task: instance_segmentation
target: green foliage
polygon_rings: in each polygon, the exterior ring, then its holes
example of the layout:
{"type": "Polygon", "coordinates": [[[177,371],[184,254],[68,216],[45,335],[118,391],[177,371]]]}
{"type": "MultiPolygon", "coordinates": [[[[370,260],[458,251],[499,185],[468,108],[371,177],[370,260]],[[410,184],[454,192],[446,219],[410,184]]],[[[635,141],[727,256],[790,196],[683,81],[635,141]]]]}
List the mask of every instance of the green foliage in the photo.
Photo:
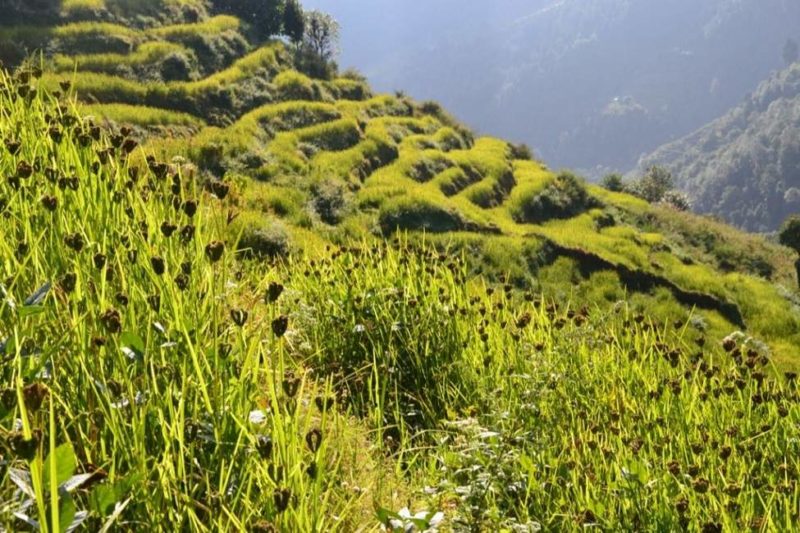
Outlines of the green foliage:
{"type": "Polygon", "coordinates": [[[265,259],[277,259],[287,257],[291,250],[291,239],[286,227],[280,221],[266,219],[262,213],[246,212],[238,215],[231,228],[230,235],[238,240],[238,250],[245,257],[265,259]]]}
{"type": "Polygon", "coordinates": [[[630,185],[629,190],[637,196],[651,203],[656,203],[662,201],[667,192],[673,189],[674,185],[674,179],[672,175],[665,167],[654,166],[649,169],[645,175],[630,185]]]}
{"type": "MultiPolygon", "coordinates": [[[[3,473],[11,469],[31,472],[31,517],[63,523],[87,508],[86,530],[133,523],[142,530],[354,531],[379,529],[379,520],[407,520],[398,508],[445,510],[443,529],[489,531],[586,529],[735,530],[758,521],[765,528],[792,529],[796,507],[797,387],[780,372],[797,368],[800,342],[800,299],[786,288],[795,260],[785,249],[703,218],[660,205],[584,183],[569,173],[557,175],[502,139],[476,138],[436,104],[419,105],[404,97],[374,96],[358,76],[321,81],[297,72],[285,45],[271,43],[236,61],[237,19],[197,17],[194,23],[139,29],[118,26],[53,28],[62,35],[110,35],[131,45],[110,60],[94,53],[68,54],[73,60],[138,69],[131,77],[77,71],[72,89],[58,99],[49,95],[68,77],[45,72],[41,81],[14,81],[0,98],[0,345],[0,448],[6,469],[0,472],[0,501],[17,504],[18,485],[3,473]],[[147,83],[139,77],[174,53],[194,54],[200,64],[195,82],[147,83]],[[71,470],[101,467],[109,479],[66,496],[57,486],[71,470]],[[221,66],[207,66],[200,26],[209,29],[221,66]],[[92,92],[102,104],[74,104],[92,92]],[[143,145],[124,157],[135,137],[143,145]],[[26,447],[41,435],[51,442],[26,447]],[[113,121],[110,132],[92,129],[113,121]]],[[[19,530],[22,523],[0,510],[0,528],[19,530]]]]}
{"type": "Polygon", "coordinates": [[[625,184],[621,175],[616,173],[612,173],[607,175],[603,177],[601,181],[601,185],[606,189],[613,192],[621,192],[625,191],[625,184]]]}
{"type": "Polygon", "coordinates": [[[800,211],[800,192],[795,170],[800,162],[800,129],[793,119],[800,111],[800,64],[794,63],[783,70],[773,73],[729,112],[688,136],[664,146],[642,160],[642,166],[667,165],[674,173],[676,185],[691,196],[693,209],[697,212],[711,214],[748,231],[763,233],[776,232],[787,217],[800,211]]]}
{"type": "Polygon", "coordinates": [[[211,4],[215,12],[223,14],[234,15],[249,25],[253,34],[257,39],[264,40],[281,33],[283,29],[283,12],[285,4],[284,0],[212,0],[211,4]]]}
{"type": "Polygon", "coordinates": [[[800,216],[792,216],[785,221],[779,235],[780,243],[794,250],[800,255],[800,216]]]}
{"type": "Polygon", "coordinates": [[[301,46],[298,47],[296,62],[298,69],[313,77],[323,79],[330,79],[336,72],[337,68],[334,61],[338,51],[340,31],[338,22],[330,15],[317,10],[312,10],[305,13],[305,22],[304,33],[301,46]]]}
{"type": "Polygon", "coordinates": [[[298,0],[286,0],[283,15],[283,32],[294,44],[300,44],[303,40],[305,33],[305,27],[306,23],[303,8],[298,0]]]}
{"type": "Polygon", "coordinates": [[[398,230],[411,230],[435,233],[451,232],[465,230],[472,231],[484,229],[478,224],[467,219],[463,214],[453,207],[441,205],[428,198],[422,197],[401,196],[383,203],[378,218],[378,223],[384,235],[389,235],[398,230]]]}
{"type": "Polygon", "coordinates": [[[525,193],[515,196],[511,214],[518,223],[539,223],[553,219],[570,218],[598,205],[597,200],[591,197],[582,181],[573,174],[566,172],[561,172],[554,181],[549,184],[540,192],[535,189],[531,189],[525,193]]]}
{"type": "MultiPolygon", "coordinates": [[[[85,509],[83,527],[94,532],[133,523],[144,530],[254,530],[268,521],[283,530],[356,530],[365,506],[354,492],[332,488],[353,482],[377,488],[367,471],[383,459],[370,456],[366,430],[347,425],[335,403],[315,409],[313,400],[331,398],[330,382],[312,380],[289,355],[290,349],[276,318],[293,312],[289,300],[266,300],[267,285],[289,278],[257,263],[237,263],[233,257],[238,245],[227,214],[234,210],[234,191],[220,201],[204,191],[192,177],[191,168],[151,162],[149,168],[109,153],[110,137],[102,130],[95,140],[69,100],[58,102],[49,95],[10,99],[17,87],[0,73],[0,84],[12,91],[0,90],[0,136],[21,142],[13,156],[3,144],[0,172],[24,178],[0,181],[0,203],[4,221],[0,228],[0,343],[5,364],[0,367],[0,445],[5,463],[0,488],[0,500],[18,505],[20,495],[32,501],[22,516],[37,520],[44,531],[64,530],[85,509]],[[28,175],[26,161],[49,162],[28,175]],[[61,137],[41,134],[57,127],[66,133],[61,137]],[[8,478],[9,468],[15,470],[18,484],[8,478]],[[70,481],[78,466],[85,474],[70,481]]],[[[1,512],[0,528],[17,531],[26,526],[10,513],[1,512]]],[[[256,249],[267,251],[259,234],[256,249]]]]}
{"type": "Polygon", "coordinates": [[[313,198],[312,203],[315,211],[323,221],[327,224],[335,225],[342,221],[347,212],[348,206],[350,202],[349,197],[350,195],[343,183],[332,180],[326,180],[315,185],[312,189],[313,198]]]}

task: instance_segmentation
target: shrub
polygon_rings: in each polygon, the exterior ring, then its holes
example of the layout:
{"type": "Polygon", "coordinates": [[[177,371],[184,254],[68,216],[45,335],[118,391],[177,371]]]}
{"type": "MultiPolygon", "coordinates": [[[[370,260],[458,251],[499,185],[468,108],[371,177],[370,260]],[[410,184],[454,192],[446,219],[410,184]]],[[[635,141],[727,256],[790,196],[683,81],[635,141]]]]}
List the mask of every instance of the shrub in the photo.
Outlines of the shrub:
{"type": "Polygon", "coordinates": [[[313,83],[308,77],[298,72],[292,71],[284,71],[274,78],[274,83],[278,90],[280,99],[285,100],[314,100],[315,93],[313,83]]]}
{"type": "Polygon", "coordinates": [[[523,193],[516,197],[511,209],[513,218],[519,223],[541,223],[551,219],[563,219],[575,216],[591,208],[599,206],[599,202],[588,194],[583,182],[573,174],[568,172],[563,172],[541,192],[523,193]]]}
{"type": "Polygon", "coordinates": [[[528,145],[524,143],[510,145],[511,155],[512,160],[523,160],[530,161],[534,159],[534,155],[532,149],[528,145]]]}
{"type": "Polygon", "coordinates": [[[160,75],[164,81],[184,81],[190,79],[193,73],[193,67],[191,59],[184,53],[180,52],[176,52],[170,54],[162,60],[160,67],[160,75]]]}
{"type": "Polygon", "coordinates": [[[348,192],[345,185],[337,180],[326,180],[312,187],[312,192],[313,196],[312,203],[314,210],[319,216],[321,220],[327,224],[334,225],[339,224],[346,214],[349,202],[348,197],[348,192]]]}
{"type": "Polygon", "coordinates": [[[385,203],[379,215],[379,224],[383,234],[390,234],[397,230],[421,230],[437,233],[465,230],[466,225],[464,219],[457,211],[447,208],[425,199],[411,198],[407,196],[385,203]]]}
{"type": "Polygon", "coordinates": [[[244,257],[264,259],[287,258],[291,250],[289,234],[286,228],[281,222],[267,220],[262,213],[245,212],[240,215],[232,226],[232,230],[240,234],[237,249],[244,257]]]}
{"type": "Polygon", "coordinates": [[[601,182],[601,186],[610,191],[615,192],[623,192],[625,189],[625,185],[623,179],[621,175],[616,173],[612,173],[607,175],[602,178],[601,182]]]}
{"type": "Polygon", "coordinates": [[[630,191],[635,195],[651,203],[656,203],[661,201],[667,192],[673,189],[674,181],[672,174],[664,167],[652,166],[644,176],[637,181],[630,187],[630,191]]]}
{"type": "Polygon", "coordinates": [[[691,204],[687,195],[678,191],[670,190],[665,193],[661,199],[661,203],[680,211],[689,211],[691,208],[691,204]]]}
{"type": "Polygon", "coordinates": [[[800,215],[794,215],[785,221],[779,235],[779,240],[781,244],[790,248],[791,248],[800,254],[800,215]]]}

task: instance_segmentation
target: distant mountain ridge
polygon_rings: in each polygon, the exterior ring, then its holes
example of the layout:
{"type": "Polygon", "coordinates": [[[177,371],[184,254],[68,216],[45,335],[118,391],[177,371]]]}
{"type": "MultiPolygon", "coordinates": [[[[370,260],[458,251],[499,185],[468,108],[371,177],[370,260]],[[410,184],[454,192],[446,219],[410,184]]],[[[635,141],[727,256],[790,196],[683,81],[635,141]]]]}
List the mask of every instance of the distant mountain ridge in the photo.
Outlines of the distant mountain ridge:
{"type": "Polygon", "coordinates": [[[581,0],[539,1],[499,0],[475,6],[452,0],[434,0],[410,6],[390,0],[378,0],[366,4],[358,0],[311,0],[307,3],[333,13],[344,24],[342,65],[362,69],[378,90],[404,89],[417,98],[437,100],[480,131],[528,143],[551,167],[568,166],[596,176],[608,170],[630,170],[641,156],[696,129],[736,105],[744,94],[781,65],[781,49],[788,37],[800,38],[800,3],[777,0],[672,0],[663,3],[650,0],[581,0]],[[623,108],[615,106],[615,99],[629,99],[634,105],[623,108]]]}
{"type": "Polygon", "coordinates": [[[762,84],[739,105],[721,117],[686,137],[662,147],[640,161],[640,169],[656,164],[670,168],[676,176],[678,184],[692,198],[695,211],[718,215],[731,223],[752,231],[774,231],[788,215],[800,211],[800,62],[790,67],[774,74],[762,84]]]}

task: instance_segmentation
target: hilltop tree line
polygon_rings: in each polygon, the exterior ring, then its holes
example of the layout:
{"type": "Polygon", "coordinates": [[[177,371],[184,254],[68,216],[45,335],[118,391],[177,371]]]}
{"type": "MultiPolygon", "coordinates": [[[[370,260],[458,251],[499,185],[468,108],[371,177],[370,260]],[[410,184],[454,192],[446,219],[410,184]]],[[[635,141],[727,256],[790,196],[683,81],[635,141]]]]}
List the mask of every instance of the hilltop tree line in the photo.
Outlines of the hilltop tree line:
{"type": "Polygon", "coordinates": [[[667,205],[681,211],[688,211],[691,207],[688,197],[675,188],[675,181],[671,172],[662,166],[651,166],[645,174],[637,179],[626,181],[620,174],[609,174],[603,178],[602,185],[607,189],[614,192],[625,192],[646,200],[650,203],[667,205]]]}
{"type": "Polygon", "coordinates": [[[296,57],[296,67],[307,74],[319,78],[330,78],[335,74],[337,67],[334,60],[338,50],[339,26],[336,20],[328,14],[315,10],[306,11],[298,0],[212,0],[212,10],[216,12],[235,15],[248,24],[252,38],[261,41],[278,36],[283,36],[292,44],[296,57]]]}

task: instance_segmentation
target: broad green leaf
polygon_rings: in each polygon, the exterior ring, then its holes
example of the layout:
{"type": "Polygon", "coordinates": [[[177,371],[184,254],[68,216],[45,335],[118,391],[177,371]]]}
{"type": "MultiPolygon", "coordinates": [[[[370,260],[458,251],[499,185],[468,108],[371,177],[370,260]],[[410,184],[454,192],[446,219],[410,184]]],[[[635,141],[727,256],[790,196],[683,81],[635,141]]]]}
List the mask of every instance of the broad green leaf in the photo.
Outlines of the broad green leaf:
{"type": "MultiPolygon", "coordinates": [[[[56,466],[55,477],[57,485],[61,485],[72,477],[77,467],[77,463],[73,449],[70,443],[65,443],[56,448],[54,452],[56,461],[56,466]]],[[[49,488],[52,474],[51,470],[51,459],[49,455],[44,464],[44,486],[49,488]]]]}
{"type": "Polygon", "coordinates": [[[133,486],[140,482],[141,476],[138,474],[119,479],[113,483],[106,483],[96,486],[91,492],[89,498],[90,509],[102,516],[106,516],[112,512],[114,505],[121,501],[131,490],[133,486]]]}
{"type": "Polygon", "coordinates": [[[22,318],[35,315],[44,312],[45,308],[41,305],[31,305],[29,306],[24,306],[19,309],[19,317],[22,318]]]}
{"type": "Polygon", "coordinates": [[[118,501],[117,484],[102,484],[95,487],[91,492],[89,498],[90,509],[101,516],[106,516],[117,501],[118,501]]]}
{"type": "Polygon", "coordinates": [[[76,507],[72,498],[68,493],[60,497],[59,514],[59,531],[64,532],[69,531],[76,514],[76,507]]]}
{"type": "Polygon", "coordinates": [[[138,357],[142,357],[145,352],[145,344],[140,336],[132,332],[124,332],[120,338],[120,342],[123,349],[127,349],[134,353],[138,357]]]}
{"type": "Polygon", "coordinates": [[[402,520],[402,518],[396,513],[387,509],[378,507],[376,510],[376,516],[380,522],[384,525],[388,526],[391,519],[397,519],[402,520]]]}

